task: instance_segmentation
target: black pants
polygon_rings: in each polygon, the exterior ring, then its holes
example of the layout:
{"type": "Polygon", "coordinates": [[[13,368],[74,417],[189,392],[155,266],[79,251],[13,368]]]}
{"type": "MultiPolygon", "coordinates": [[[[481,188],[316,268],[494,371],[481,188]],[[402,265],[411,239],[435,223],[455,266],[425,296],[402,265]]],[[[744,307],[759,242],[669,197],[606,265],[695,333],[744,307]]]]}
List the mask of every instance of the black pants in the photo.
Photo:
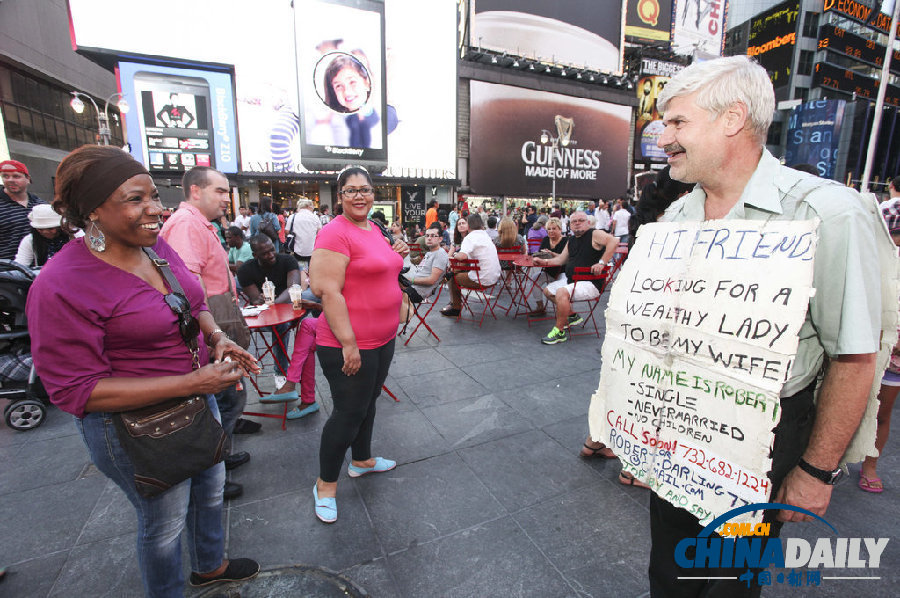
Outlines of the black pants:
{"type": "Polygon", "coordinates": [[[329,382],[334,410],[323,428],[320,447],[320,478],[325,482],[337,482],[348,446],[353,460],[362,461],[371,458],[371,442],[377,399],[381,393],[382,386],[387,376],[394,352],[395,339],[376,349],[360,350],[361,366],[356,375],[348,376],[341,371],[343,364],[342,348],[318,346],[316,350],[323,372],[329,382]]]}
{"type": "MultiPolygon", "coordinates": [[[[760,596],[761,587],[757,585],[758,571],[754,571],[754,580],[748,589],[747,583],[737,579],[723,580],[678,580],[678,576],[699,577],[739,577],[747,569],[701,568],[685,569],[678,566],[674,558],[676,545],[684,538],[697,536],[702,528],[697,518],[686,510],[676,507],[652,493],[650,506],[651,537],[652,541],[649,569],[651,598],[686,598],[691,597],[714,598],[755,598],[760,596]]],[[[814,382],[808,387],[792,396],[781,399],[782,417],[775,431],[770,478],[772,487],[770,498],[774,498],[786,475],[795,467],[808,444],[815,417],[813,398],[815,386],[814,382]]],[[[763,521],[771,523],[770,537],[778,537],[783,523],[776,521],[777,511],[766,510],[763,521]]]]}

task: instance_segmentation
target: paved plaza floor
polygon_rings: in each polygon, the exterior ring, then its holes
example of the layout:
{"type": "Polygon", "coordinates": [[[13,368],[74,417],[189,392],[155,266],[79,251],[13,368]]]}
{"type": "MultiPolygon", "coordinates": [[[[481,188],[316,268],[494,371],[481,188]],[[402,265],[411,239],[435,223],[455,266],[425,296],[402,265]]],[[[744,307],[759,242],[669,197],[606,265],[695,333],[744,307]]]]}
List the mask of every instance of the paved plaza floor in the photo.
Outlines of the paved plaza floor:
{"type": "MultiPolygon", "coordinates": [[[[244,495],[226,506],[227,554],[257,558],[268,574],[243,596],[314,595],[325,576],[293,586],[275,584],[279,572],[330,571],[348,581],[348,588],[378,597],[635,597],[648,595],[647,567],[649,550],[648,491],[619,485],[617,460],[584,460],[577,456],[586,435],[589,398],[599,383],[600,343],[594,336],[577,337],[564,344],[544,347],[539,341],[552,324],[546,321],[531,327],[522,319],[487,320],[482,328],[441,318],[436,310],[429,320],[442,339],[439,343],[419,332],[407,348],[399,342],[386,386],[400,399],[379,398],[373,453],[399,461],[395,472],[356,479],[341,475],[338,492],[339,519],[333,526],[320,523],[313,514],[312,488],[318,471],[317,455],[321,428],[332,408],[328,387],[319,371],[316,391],[323,410],[281,430],[277,420],[262,420],[262,433],[236,436],[237,449],[251,453],[251,461],[228,475],[245,487],[244,495]]],[[[46,424],[26,433],[0,428],[0,564],[10,571],[0,586],[0,597],[70,596],[141,596],[135,551],[135,515],[121,492],[92,466],[71,417],[51,407],[46,424]]],[[[856,486],[856,465],[850,479],[838,486],[826,517],[843,537],[891,537],[877,572],[842,570],[841,575],[880,575],[878,580],[822,580],[821,586],[796,588],[774,582],[763,596],[897,596],[900,578],[900,432],[896,432],[878,468],[888,489],[881,495],[864,494],[856,486]]],[[[786,525],[784,535],[813,539],[825,534],[820,523],[786,525]]]]}

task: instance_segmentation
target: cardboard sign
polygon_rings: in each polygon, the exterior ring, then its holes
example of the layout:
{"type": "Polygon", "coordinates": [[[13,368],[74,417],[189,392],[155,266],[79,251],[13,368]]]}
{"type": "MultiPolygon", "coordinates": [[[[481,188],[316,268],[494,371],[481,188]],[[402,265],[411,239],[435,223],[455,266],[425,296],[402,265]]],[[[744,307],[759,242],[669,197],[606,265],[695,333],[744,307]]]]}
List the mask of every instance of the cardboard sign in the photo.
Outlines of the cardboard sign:
{"type": "MultiPolygon", "coordinates": [[[[730,508],[767,500],[769,493],[770,448],[780,416],[779,392],[788,379],[811,294],[818,221],[725,221],[651,224],[644,226],[612,289],[606,315],[607,325],[599,389],[593,396],[589,413],[591,436],[611,447],[623,463],[623,470],[633,474],[664,499],[695,514],[703,525],[730,508]]],[[[761,521],[762,513],[747,514],[743,521],[761,521]]]]}

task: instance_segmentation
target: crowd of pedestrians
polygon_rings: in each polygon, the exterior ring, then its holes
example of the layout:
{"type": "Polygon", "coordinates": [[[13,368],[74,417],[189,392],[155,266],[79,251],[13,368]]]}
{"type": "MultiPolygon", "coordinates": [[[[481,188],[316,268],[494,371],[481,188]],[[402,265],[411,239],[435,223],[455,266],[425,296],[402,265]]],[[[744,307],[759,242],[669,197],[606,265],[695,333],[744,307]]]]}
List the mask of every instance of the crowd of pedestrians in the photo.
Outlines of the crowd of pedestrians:
{"type": "MultiPolygon", "coordinates": [[[[555,306],[555,323],[541,342],[548,346],[568,341],[568,329],[580,322],[570,303],[600,296],[600,282],[575,283],[576,267],[600,277],[620,248],[632,244],[639,225],[658,221],[757,220],[820,220],[811,298],[794,364],[780,397],[782,416],[775,431],[770,500],[801,509],[765,511],[774,537],[785,523],[825,515],[843,456],[872,406],[878,418],[867,441],[879,451],[886,445],[892,408],[900,385],[900,353],[896,345],[886,372],[879,371],[879,351],[885,352],[885,324],[898,299],[884,293],[897,278],[896,240],[900,240],[900,177],[891,182],[889,198],[877,207],[850,188],[781,165],[764,146],[775,98],[766,72],[747,57],[729,57],[691,65],[673,78],[657,99],[665,128],[659,141],[670,166],[641,192],[635,208],[628,197],[582,202],[569,207],[516,206],[501,214],[487,206],[456,205],[444,216],[437,201],[431,201],[421,223],[386,223],[374,211],[375,183],[365,168],[350,165],[337,175],[335,215],[304,196],[284,211],[265,196],[254,209],[241,208],[230,223],[224,218],[230,202],[228,177],[212,168],[192,168],[183,177],[184,200],[166,222],[155,184],[144,167],[120,149],[87,145],[67,155],[58,168],[52,205],[30,193],[28,166],[15,160],[0,161],[0,257],[42,270],[30,289],[27,308],[35,367],[54,404],[72,415],[94,465],[123,491],[137,513],[137,555],[147,596],[177,596],[183,593],[181,530],[188,529],[191,586],[250,578],[260,571],[256,560],[224,556],[223,501],[241,494],[240,484],[225,481],[225,471],[249,463],[249,453],[230,450],[247,397],[243,377],[261,370],[255,358],[220,326],[213,312],[221,297],[234,304],[292,303],[291,288],[300,286],[307,311],[292,345],[287,326],[273,332],[286,340],[274,348],[275,363],[286,375],[264,403],[298,402],[289,419],[303,418],[320,410],[315,395],[315,358],[329,384],[333,409],[323,427],[310,503],[316,518],[330,525],[338,520],[337,483],[349,449],[349,478],[393,471],[396,461],[372,454],[377,400],[390,368],[401,317],[446,282],[450,298],[441,315],[459,318],[467,290],[484,290],[504,276],[501,253],[531,253],[550,281],[543,288],[533,283],[533,317],[555,306]],[[115,430],[121,415],[187,396],[196,397],[221,424],[225,441],[221,460],[150,497],[143,490],[137,461],[115,430]]],[[[738,582],[734,571],[716,567],[685,570],[674,561],[677,543],[702,531],[696,516],[651,493],[649,575],[651,596],[759,596],[760,585],[738,582]]],[[[878,452],[869,449],[856,485],[864,492],[879,493],[886,489],[877,472],[878,452]]],[[[613,458],[612,448],[589,436],[580,456],[613,458]]],[[[619,481],[630,486],[647,486],[624,472],[619,481]]]]}

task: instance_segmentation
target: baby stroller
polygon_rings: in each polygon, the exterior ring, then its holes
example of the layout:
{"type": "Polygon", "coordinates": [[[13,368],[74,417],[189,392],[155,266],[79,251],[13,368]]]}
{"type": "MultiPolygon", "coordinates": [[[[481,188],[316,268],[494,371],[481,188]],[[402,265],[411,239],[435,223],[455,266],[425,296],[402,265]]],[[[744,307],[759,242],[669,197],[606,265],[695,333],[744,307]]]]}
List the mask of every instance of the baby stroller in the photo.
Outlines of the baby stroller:
{"type": "Polygon", "coordinates": [[[0,260],[0,397],[11,401],[4,409],[4,423],[16,430],[25,431],[38,427],[45,420],[48,398],[45,390],[37,377],[33,366],[25,310],[27,293],[36,274],[30,269],[10,260],[0,260]]]}

